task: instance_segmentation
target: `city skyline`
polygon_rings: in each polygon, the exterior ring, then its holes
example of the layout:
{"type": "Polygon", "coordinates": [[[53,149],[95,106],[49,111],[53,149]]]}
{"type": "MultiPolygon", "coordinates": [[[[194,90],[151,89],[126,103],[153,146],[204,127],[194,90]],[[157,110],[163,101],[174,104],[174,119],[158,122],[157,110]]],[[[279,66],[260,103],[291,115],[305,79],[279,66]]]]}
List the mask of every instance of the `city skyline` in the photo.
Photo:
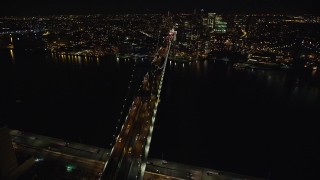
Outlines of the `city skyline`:
{"type": "Polygon", "coordinates": [[[315,6],[314,2],[310,0],[302,1],[294,1],[284,0],[280,1],[272,0],[262,0],[258,1],[252,0],[213,0],[215,1],[203,0],[199,1],[193,0],[185,1],[175,0],[171,1],[165,0],[167,1],[151,0],[153,1],[142,0],[128,1],[130,0],[108,1],[97,0],[87,1],[83,0],[79,1],[72,0],[67,2],[60,0],[55,1],[51,0],[37,1],[28,1],[14,0],[0,8],[1,12],[0,13],[1,16],[10,15],[48,15],[71,14],[97,14],[134,13],[163,13],[167,11],[178,12],[193,12],[195,8],[199,11],[203,9],[208,12],[229,13],[259,13],[302,14],[319,14],[320,10],[319,6],[315,6]]]}

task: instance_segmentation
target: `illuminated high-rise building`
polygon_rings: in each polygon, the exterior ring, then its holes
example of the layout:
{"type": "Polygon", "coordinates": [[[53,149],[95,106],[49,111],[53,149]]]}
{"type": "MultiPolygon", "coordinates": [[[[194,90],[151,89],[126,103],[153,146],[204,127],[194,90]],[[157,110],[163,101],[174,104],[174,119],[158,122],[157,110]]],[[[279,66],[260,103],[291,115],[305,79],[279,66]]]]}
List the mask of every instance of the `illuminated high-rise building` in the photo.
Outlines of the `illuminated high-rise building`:
{"type": "Polygon", "coordinates": [[[209,29],[213,29],[215,25],[215,21],[216,13],[208,13],[207,26],[209,29]]]}
{"type": "Polygon", "coordinates": [[[214,26],[213,31],[216,33],[226,33],[227,26],[227,22],[223,21],[221,16],[220,15],[216,15],[215,18],[214,22],[214,26]]]}
{"type": "Polygon", "coordinates": [[[205,26],[206,27],[208,32],[213,33],[226,33],[227,26],[227,22],[223,21],[221,15],[217,15],[216,13],[208,13],[208,16],[202,18],[203,22],[203,26],[205,26]]]}

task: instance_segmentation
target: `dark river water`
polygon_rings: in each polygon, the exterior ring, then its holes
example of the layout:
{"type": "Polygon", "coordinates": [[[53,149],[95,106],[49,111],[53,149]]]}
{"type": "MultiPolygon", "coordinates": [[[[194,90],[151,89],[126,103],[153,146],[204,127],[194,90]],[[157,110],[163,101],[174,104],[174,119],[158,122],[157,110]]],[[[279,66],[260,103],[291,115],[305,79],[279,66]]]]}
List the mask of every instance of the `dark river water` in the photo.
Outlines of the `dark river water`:
{"type": "MultiPolygon", "coordinates": [[[[309,71],[296,73],[291,71],[251,70],[234,70],[230,64],[208,60],[189,63],[168,62],[165,78],[149,155],[151,157],[233,172],[273,179],[281,179],[291,177],[307,178],[314,175],[320,170],[318,165],[319,155],[320,134],[318,125],[320,105],[320,76],[318,71],[309,71]]],[[[1,106],[0,112],[1,124],[8,125],[7,127],[108,148],[127,93],[134,63],[132,60],[117,59],[113,57],[98,58],[90,57],[81,59],[67,56],[58,56],[48,53],[23,51],[2,49],[0,53],[0,90],[1,106]]]]}

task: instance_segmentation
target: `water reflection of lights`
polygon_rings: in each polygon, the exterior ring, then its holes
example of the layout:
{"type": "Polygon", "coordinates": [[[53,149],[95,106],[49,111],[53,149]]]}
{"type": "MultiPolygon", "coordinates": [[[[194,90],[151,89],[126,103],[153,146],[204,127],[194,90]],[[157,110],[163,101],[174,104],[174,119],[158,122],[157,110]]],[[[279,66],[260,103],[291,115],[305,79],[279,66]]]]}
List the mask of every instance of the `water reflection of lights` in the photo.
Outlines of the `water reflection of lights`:
{"type": "Polygon", "coordinates": [[[196,61],[196,72],[199,74],[201,70],[199,61],[196,61]]]}
{"type": "Polygon", "coordinates": [[[63,53],[55,52],[51,52],[51,58],[54,63],[59,62],[63,63],[64,64],[77,64],[82,65],[83,63],[86,64],[93,64],[100,65],[100,60],[99,56],[89,56],[85,55],[83,56],[76,54],[61,52],[63,53]]]}
{"type": "Polygon", "coordinates": [[[312,75],[313,77],[316,76],[317,72],[317,67],[315,67],[317,66],[313,67],[312,71],[312,75]]]}
{"type": "Polygon", "coordinates": [[[100,65],[100,61],[99,57],[96,57],[96,61],[98,65],[100,65]]]}
{"type": "Polygon", "coordinates": [[[206,59],[203,64],[204,65],[204,69],[205,73],[207,73],[208,63],[206,59]]]}
{"type": "Polygon", "coordinates": [[[12,49],[10,49],[10,53],[11,57],[13,63],[15,63],[15,58],[14,53],[12,49]]]}

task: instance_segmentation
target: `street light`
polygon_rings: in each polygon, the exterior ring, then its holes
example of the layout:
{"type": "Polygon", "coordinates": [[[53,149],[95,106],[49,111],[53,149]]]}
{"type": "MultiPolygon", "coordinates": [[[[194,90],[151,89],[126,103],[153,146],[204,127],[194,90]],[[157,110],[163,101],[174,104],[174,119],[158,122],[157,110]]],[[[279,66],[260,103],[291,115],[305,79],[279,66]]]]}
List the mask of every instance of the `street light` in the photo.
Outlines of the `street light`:
{"type": "Polygon", "coordinates": [[[67,165],[66,168],[67,173],[68,172],[72,172],[74,168],[74,166],[72,165],[67,165]]]}

